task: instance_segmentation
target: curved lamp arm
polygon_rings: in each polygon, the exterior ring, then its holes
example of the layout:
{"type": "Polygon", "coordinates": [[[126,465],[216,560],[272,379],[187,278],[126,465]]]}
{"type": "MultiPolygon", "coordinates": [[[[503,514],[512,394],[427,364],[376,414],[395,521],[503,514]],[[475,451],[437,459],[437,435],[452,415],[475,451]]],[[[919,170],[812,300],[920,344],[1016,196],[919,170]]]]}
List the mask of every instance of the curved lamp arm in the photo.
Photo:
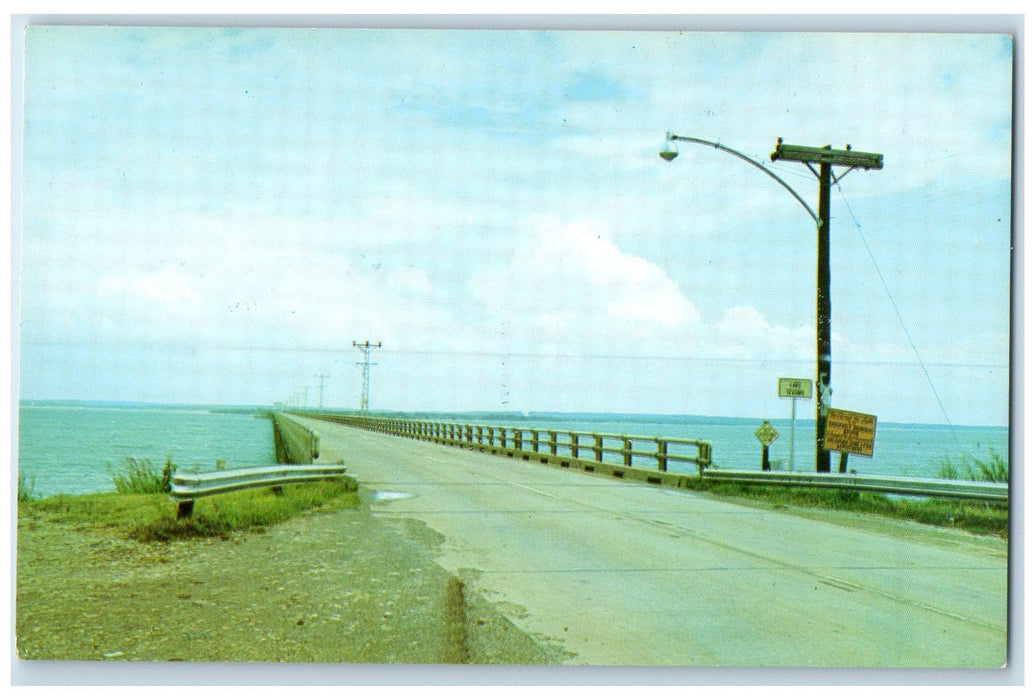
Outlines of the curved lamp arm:
{"type": "MultiPolygon", "coordinates": [[[[785,188],[806,210],[817,226],[821,226],[821,219],[796,191],[786,182],[762,164],[743,154],[722,144],[693,137],[683,136],[668,133],[666,137],[668,141],[681,141],[706,145],[731,154],[747,162],[767,174],[785,188]]],[[[665,159],[671,161],[677,154],[671,151],[663,151],[660,155],[665,159]]]]}

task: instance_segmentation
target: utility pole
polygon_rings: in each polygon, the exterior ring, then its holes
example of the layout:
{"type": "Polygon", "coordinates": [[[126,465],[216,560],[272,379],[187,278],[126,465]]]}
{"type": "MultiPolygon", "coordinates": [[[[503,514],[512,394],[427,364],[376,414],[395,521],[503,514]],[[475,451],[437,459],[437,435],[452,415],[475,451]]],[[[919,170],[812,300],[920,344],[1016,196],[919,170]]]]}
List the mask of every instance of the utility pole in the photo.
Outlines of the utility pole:
{"type": "Polygon", "coordinates": [[[364,361],[356,364],[363,368],[363,379],[360,410],[363,412],[369,411],[369,390],[370,366],[377,363],[370,363],[370,354],[373,350],[381,347],[382,343],[379,340],[375,345],[366,340],[363,344],[353,341],[353,346],[361,351],[364,356],[364,361]]]}
{"type": "Polygon", "coordinates": [[[853,151],[850,145],[843,150],[832,149],[829,145],[819,148],[784,144],[782,139],[778,139],[775,150],[770,157],[772,161],[790,161],[804,163],[819,180],[819,202],[817,228],[817,341],[816,472],[830,472],[830,453],[824,447],[827,417],[830,408],[832,379],[830,273],[830,193],[832,184],[837,182],[855,168],[869,169],[883,169],[883,154],[868,153],[853,151]],[[836,165],[849,168],[837,177],[833,176],[831,168],[836,165]],[[819,165],[818,173],[813,165],[819,165]]]}
{"type": "Polygon", "coordinates": [[[319,380],[318,393],[318,408],[323,409],[324,382],[326,375],[321,374],[313,376],[319,380]]]}

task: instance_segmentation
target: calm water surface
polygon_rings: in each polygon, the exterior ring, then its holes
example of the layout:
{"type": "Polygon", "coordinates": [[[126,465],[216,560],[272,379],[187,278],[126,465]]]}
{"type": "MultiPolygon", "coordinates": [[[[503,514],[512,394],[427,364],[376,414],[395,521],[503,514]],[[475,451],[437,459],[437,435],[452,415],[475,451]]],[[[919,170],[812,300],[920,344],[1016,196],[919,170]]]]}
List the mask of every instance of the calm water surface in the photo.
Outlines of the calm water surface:
{"type": "Polygon", "coordinates": [[[218,459],[225,459],[228,467],[275,463],[271,422],[248,413],[218,413],[203,409],[113,408],[22,404],[19,411],[18,442],[18,470],[33,480],[35,490],[40,496],[114,491],[107,466],[121,467],[127,457],[148,459],[160,467],[169,456],[179,466],[212,469],[218,459]]]}

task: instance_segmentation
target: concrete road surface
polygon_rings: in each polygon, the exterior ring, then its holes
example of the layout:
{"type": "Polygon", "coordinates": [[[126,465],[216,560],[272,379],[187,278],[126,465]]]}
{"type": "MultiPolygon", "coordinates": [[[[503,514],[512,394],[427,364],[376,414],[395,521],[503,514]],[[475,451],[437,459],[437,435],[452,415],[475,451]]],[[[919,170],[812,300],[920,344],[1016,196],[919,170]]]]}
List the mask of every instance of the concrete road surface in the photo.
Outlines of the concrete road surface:
{"type": "Polygon", "coordinates": [[[321,438],[321,461],[343,461],[364,487],[380,492],[372,508],[386,518],[406,519],[436,545],[438,561],[484,595],[520,627],[537,638],[569,651],[572,664],[619,665],[893,667],[1001,667],[1007,659],[1007,553],[1003,541],[879,519],[844,518],[844,525],[765,507],[750,507],[684,491],[676,491],[403,438],[393,437],[306,419],[321,438]]]}

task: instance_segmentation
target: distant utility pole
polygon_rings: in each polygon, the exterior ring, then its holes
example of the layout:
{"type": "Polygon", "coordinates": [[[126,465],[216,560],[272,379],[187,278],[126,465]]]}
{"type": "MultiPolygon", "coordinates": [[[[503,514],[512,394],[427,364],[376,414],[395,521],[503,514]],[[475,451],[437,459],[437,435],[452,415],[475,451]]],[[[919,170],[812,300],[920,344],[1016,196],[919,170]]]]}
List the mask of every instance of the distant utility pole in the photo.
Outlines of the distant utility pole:
{"type": "Polygon", "coordinates": [[[370,367],[373,363],[370,362],[370,354],[372,350],[380,348],[382,344],[379,340],[375,345],[366,340],[363,344],[353,341],[353,346],[361,351],[364,356],[364,361],[356,364],[363,368],[363,379],[360,410],[363,412],[369,411],[369,389],[370,367]]]}
{"type": "Polygon", "coordinates": [[[313,376],[319,380],[318,393],[318,408],[323,409],[324,386],[324,382],[326,375],[321,374],[313,376]]]}

